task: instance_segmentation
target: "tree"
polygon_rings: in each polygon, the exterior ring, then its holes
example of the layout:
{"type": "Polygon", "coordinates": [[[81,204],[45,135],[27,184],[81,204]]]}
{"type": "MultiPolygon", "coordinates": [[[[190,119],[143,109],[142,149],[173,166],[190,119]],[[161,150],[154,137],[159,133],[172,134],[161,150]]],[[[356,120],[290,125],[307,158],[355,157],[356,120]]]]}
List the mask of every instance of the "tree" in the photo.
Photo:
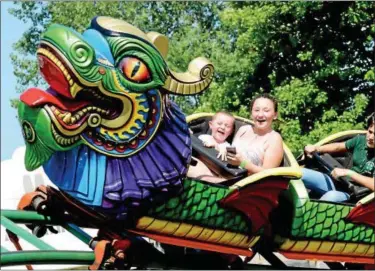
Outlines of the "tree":
{"type": "Polygon", "coordinates": [[[212,61],[215,67],[215,78],[209,91],[191,98],[174,97],[187,115],[193,112],[227,110],[244,117],[249,117],[249,105],[252,97],[258,92],[271,92],[280,102],[280,120],[277,127],[288,145],[296,155],[305,144],[315,142],[331,133],[347,129],[363,128],[363,121],[374,109],[374,103],[368,102],[373,98],[375,77],[374,62],[374,52],[375,20],[374,3],[369,2],[108,2],[20,2],[17,9],[10,11],[19,19],[32,21],[32,26],[14,47],[19,56],[12,56],[19,84],[23,89],[42,82],[37,74],[37,68],[34,61],[37,42],[44,29],[51,23],[60,23],[74,28],[79,31],[84,30],[94,16],[103,15],[121,18],[145,31],[156,31],[167,35],[171,41],[167,62],[173,70],[181,71],[186,69],[189,61],[198,56],[204,55],[212,61]]]}
{"type": "MultiPolygon", "coordinates": [[[[121,18],[145,31],[156,31],[170,37],[170,47],[167,61],[172,69],[178,71],[186,69],[189,62],[195,57],[206,54],[205,50],[209,52],[208,45],[214,37],[213,33],[217,27],[218,21],[218,13],[225,5],[221,2],[173,2],[99,2],[26,2],[16,3],[20,7],[10,10],[12,14],[21,20],[32,22],[32,27],[25,32],[20,40],[15,44],[14,48],[17,54],[12,54],[12,61],[15,68],[15,74],[17,78],[18,90],[22,91],[31,86],[42,85],[43,80],[39,75],[35,56],[40,36],[50,24],[55,23],[62,24],[82,32],[88,27],[92,18],[99,15],[121,18]]],[[[191,99],[173,97],[184,109],[190,113],[200,98],[191,99]]]]}
{"type": "MultiPolygon", "coordinates": [[[[209,92],[207,100],[217,101],[216,108],[222,107],[243,114],[251,98],[257,92],[269,92],[278,98],[280,105],[281,121],[278,127],[287,143],[296,154],[307,142],[313,143],[331,133],[347,129],[362,128],[364,117],[374,111],[374,104],[369,102],[374,96],[374,40],[375,28],[374,2],[260,2],[234,3],[220,14],[224,32],[231,33],[231,49],[216,64],[222,68],[223,80],[215,93],[209,92]]],[[[203,102],[202,108],[207,108],[203,102]]]]}

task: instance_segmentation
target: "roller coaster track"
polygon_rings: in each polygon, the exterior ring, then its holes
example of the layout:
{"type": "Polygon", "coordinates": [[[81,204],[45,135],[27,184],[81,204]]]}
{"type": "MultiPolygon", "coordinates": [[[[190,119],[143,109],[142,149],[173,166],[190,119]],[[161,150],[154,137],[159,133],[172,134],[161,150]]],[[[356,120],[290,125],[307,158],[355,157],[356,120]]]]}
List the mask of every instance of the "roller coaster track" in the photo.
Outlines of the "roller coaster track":
{"type": "MultiPolygon", "coordinates": [[[[16,266],[26,265],[27,269],[32,270],[32,265],[48,265],[52,264],[71,265],[84,265],[86,267],[94,262],[94,251],[59,250],[37,237],[42,236],[45,232],[46,228],[53,226],[60,226],[80,240],[89,247],[93,237],[74,224],[54,219],[49,216],[45,216],[33,211],[7,210],[1,210],[1,225],[5,228],[9,238],[15,246],[18,251],[11,251],[1,245],[1,267],[16,266]],[[38,250],[22,250],[17,238],[21,238],[34,246],[38,250]],[[18,224],[29,225],[33,225],[32,233],[18,224]]],[[[147,262],[139,263],[132,263],[132,266],[139,267],[143,269],[187,269],[211,269],[209,265],[202,265],[202,256],[198,259],[190,259],[185,261],[171,260],[172,257],[166,256],[147,243],[148,247],[143,252],[148,255],[147,262]],[[198,266],[187,265],[189,261],[196,261],[201,264],[198,266]]],[[[242,264],[240,267],[235,265],[234,269],[258,270],[275,269],[284,269],[305,270],[311,268],[288,266],[281,261],[270,251],[267,255],[262,254],[272,265],[250,264],[242,264]]],[[[207,260],[207,255],[203,257],[207,260]]],[[[337,269],[336,265],[332,268],[337,269]]]]}

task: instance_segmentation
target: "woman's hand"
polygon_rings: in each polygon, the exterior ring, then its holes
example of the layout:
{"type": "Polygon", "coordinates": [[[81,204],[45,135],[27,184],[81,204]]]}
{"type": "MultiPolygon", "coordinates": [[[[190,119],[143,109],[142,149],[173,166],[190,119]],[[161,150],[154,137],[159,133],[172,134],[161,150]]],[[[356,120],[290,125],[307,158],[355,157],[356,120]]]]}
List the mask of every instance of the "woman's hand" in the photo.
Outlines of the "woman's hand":
{"type": "Polygon", "coordinates": [[[349,175],[350,171],[349,169],[339,168],[334,168],[331,173],[332,176],[336,179],[341,178],[339,177],[344,177],[349,175]]]}
{"type": "Polygon", "coordinates": [[[238,166],[242,163],[241,162],[245,160],[245,159],[242,155],[241,153],[234,154],[232,153],[227,153],[227,157],[229,164],[230,164],[234,166],[238,166]]]}

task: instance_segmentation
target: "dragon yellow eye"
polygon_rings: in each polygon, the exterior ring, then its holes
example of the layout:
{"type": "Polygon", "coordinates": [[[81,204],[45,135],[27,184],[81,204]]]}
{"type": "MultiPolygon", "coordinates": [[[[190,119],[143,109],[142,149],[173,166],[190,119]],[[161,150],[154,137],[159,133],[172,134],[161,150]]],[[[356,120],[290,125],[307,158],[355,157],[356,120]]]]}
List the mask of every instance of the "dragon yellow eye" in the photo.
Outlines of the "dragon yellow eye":
{"type": "Polygon", "coordinates": [[[119,67],[127,79],[134,82],[139,83],[144,83],[149,82],[151,78],[150,73],[147,67],[142,61],[137,58],[131,57],[126,57],[120,62],[119,67]]]}

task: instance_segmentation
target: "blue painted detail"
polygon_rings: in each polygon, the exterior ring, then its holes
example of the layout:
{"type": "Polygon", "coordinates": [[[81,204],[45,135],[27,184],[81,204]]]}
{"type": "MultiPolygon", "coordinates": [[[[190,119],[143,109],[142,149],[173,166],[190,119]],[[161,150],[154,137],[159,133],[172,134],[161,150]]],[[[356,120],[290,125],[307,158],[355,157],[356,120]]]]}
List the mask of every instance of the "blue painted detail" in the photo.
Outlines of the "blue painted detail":
{"type": "Polygon", "coordinates": [[[106,161],[106,156],[95,152],[85,145],[83,145],[65,152],[56,152],[47,163],[43,164],[44,171],[52,182],[60,189],[68,193],[85,204],[92,206],[101,206],[102,202],[105,179],[106,161]]]}
{"type": "Polygon", "coordinates": [[[97,58],[103,58],[108,60],[113,66],[114,64],[114,59],[113,57],[109,46],[108,43],[101,33],[96,30],[92,29],[87,29],[82,35],[87,43],[88,42],[94,49],[95,49],[97,58]]]}

